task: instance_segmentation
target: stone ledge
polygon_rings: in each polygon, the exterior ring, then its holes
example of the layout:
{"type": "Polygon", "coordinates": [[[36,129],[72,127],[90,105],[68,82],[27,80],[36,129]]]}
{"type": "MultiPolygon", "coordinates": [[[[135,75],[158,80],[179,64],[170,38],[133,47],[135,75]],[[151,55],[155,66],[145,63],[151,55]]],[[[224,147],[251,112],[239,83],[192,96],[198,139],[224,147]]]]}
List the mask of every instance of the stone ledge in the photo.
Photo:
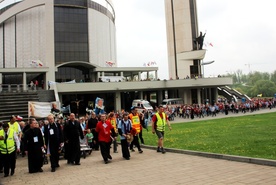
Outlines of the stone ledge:
{"type": "MultiPolygon", "coordinates": [[[[276,166],[276,160],[264,159],[259,158],[255,158],[240,156],[228,155],[212,153],[195,151],[189,150],[182,150],[178,149],[166,148],[166,151],[169,152],[184,154],[199,156],[204,157],[219,159],[228,160],[232,161],[248,163],[261,165],[272,166],[276,166]]],[[[149,149],[156,150],[156,147],[146,145],[142,145],[141,147],[149,149]]]]}

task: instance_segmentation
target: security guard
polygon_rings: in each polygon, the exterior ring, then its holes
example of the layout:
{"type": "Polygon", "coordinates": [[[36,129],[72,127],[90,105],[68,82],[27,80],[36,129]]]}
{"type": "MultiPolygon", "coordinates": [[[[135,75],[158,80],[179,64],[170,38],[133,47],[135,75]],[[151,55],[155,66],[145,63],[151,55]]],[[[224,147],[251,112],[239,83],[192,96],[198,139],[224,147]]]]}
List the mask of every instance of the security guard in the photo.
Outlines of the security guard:
{"type": "Polygon", "coordinates": [[[5,122],[2,126],[2,128],[4,129],[0,130],[0,148],[1,158],[3,162],[4,168],[4,177],[10,176],[9,175],[9,171],[11,176],[14,175],[15,166],[16,162],[16,148],[15,148],[17,145],[17,152],[20,152],[20,144],[17,133],[12,129],[10,129],[8,124],[6,123],[5,122]]]}

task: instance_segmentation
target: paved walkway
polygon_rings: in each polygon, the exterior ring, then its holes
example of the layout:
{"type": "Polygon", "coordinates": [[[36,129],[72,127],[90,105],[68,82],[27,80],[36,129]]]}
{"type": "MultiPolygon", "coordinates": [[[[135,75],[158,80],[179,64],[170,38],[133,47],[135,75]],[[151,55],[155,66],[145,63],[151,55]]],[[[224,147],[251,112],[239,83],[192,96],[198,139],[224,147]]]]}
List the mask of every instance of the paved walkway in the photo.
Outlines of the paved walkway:
{"type": "Polygon", "coordinates": [[[81,159],[81,166],[66,165],[66,160],[60,160],[60,168],[54,173],[50,172],[50,164],[43,166],[44,172],[35,174],[29,174],[27,167],[27,158],[23,158],[19,157],[17,161],[17,167],[14,176],[4,178],[0,176],[0,180],[3,185],[20,185],[24,184],[33,185],[58,185],[62,184],[71,185],[96,184],[96,185],[129,184],[145,184],[149,185],[160,184],[169,184],[167,185],[184,184],[234,184],[238,185],[245,184],[265,184],[272,185],[276,184],[276,167],[266,166],[208,158],[167,152],[166,154],[157,153],[155,150],[144,149],[144,153],[140,154],[137,152],[131,153],[131,158],[128,162],[121,157],[121,152],[112,155],[114,159],[109,164],[104,164],[99,151],[95,151],[85,159],[81,159]]]}
{"type": "Polygon", "coordinates": [[[43,166],[44,173],[29,174],[27,167],[27,158],[18,157],[16,170],[14,176],[3,178],[3,174],[0,174],[0,184],[7,185],[20,185],[24,184],[33,185],[58,185],[62,184],[71,185],[94,184],[98,185],[127,184],[142,184],[153,185],[166,184],[170,185],[181,184],[223,184],[234,184],[239,185],[246,184],[255,185],[259,184],[276,185],[276,168],[274,167],[238,162],[181,154],[168,152],[164,154],[157,153],[155,150],[145,149],[143,155],[136,152],[131,152],[131,159],[128,161],[123,159],[121,155],[121,149],[119,145],[119,153],[112,154],[113,160],[108,164],[104,164],[99,151],[95,151],[85,159],[81,158],[81,166],[66,165],[66,160],[60,160],[60,168],[54,173],[50,172],[50,164],[43,166]]]}

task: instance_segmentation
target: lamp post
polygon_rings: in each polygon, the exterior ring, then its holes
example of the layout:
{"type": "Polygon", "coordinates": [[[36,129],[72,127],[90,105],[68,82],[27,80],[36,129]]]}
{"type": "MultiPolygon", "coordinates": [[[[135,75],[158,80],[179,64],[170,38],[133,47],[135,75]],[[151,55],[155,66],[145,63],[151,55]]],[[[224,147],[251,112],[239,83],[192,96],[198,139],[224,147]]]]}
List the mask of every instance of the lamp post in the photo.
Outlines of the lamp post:
{"type": "Polygon", "coordinates": [[[201,63],[202,69],[202,78],[204,78],[204,65],[208,65],[213,63],[216,61],[212,60],[214,61],[203,62],[203,59],[201,63]]]}

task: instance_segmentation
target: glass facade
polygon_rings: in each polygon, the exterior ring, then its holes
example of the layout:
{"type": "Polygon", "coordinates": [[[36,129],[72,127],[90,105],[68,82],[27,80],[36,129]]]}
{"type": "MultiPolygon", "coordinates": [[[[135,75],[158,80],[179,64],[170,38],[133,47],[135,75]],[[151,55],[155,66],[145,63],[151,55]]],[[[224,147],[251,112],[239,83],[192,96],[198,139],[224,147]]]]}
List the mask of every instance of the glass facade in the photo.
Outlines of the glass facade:
{"type": "Polygon", "coordinates": [[[89,62],[88,41],[88,22],[87,9],[83,8],[71,7],[62,7],[56,6],[54,9],[54,24],[55,34],[55,64],[61,64],[65,62],[72,61],[84,61],[89,62]]]}
{"type": "Polygon", "coordinates": [[[23,82],[23,74],[3,74],[3,83],[1,84],[22,84],[23,82]]]}
{"type": "Polygon", "coordinates": [[[76,80],[76,82],[82,82],[89,81],[89,70],[83,67],[79,66],[80,67],[59,67],[58,72],[56,72],[56,82],[66,82],[74,80],[76,80]]]}
{"type": "Polygon", "coordinates": [[[54,3],[56,5],[65,5],[78,6],[87,7],[87,0],[55,0],[54,3]]]}

